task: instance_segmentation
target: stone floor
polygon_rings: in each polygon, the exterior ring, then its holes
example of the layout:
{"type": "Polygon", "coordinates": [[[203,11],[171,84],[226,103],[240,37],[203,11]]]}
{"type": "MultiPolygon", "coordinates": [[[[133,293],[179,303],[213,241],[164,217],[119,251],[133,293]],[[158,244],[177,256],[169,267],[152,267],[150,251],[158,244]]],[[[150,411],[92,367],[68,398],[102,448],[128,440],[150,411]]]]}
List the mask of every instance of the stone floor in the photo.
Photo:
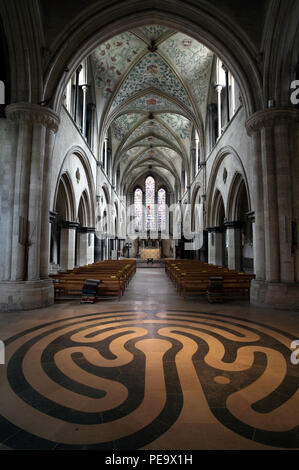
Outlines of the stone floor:
{"type": "Polygon", "coordinates": [[[233,302],[221,304],[209,304],[203,296],[185,301],[179,297],[162,268],[139,268],[120,302],[114,299],[101,300],[95,304],[80,304],[78,300],[60,301],[51,307],[34,311],[0,314],[0,340],[5,342],[5,365],[0,365],[0,449],[156,449],[299,449],[299,366],[291,363],[291,341],[299,339],[299,313],[253,307],[248,302],[233,302]]]}

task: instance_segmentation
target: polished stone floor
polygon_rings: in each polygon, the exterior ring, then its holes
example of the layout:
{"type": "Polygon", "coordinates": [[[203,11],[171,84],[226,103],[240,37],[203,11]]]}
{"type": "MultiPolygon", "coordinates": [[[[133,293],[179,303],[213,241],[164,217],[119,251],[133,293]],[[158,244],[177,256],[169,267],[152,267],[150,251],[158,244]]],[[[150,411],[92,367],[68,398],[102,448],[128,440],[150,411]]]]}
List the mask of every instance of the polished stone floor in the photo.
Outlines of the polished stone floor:
{"type": "Polygon", "coordinates": [[[253,307],[248,302],[233,302],[221,304],[209,304],[204,297],[195,297],[186,301],[179,297],[162,268],[139,268],[120,302],[114,299],[101,300],[95,304],[80,304],[78,300],[59,301],[52,307],[34,311],[0,314],[0,340],[5,342],[5,365],[0,365],[0,449],[123,449],[299,449],[299,365],[293,364],[291,343],[299,338],[299,313],[253,307]]]}

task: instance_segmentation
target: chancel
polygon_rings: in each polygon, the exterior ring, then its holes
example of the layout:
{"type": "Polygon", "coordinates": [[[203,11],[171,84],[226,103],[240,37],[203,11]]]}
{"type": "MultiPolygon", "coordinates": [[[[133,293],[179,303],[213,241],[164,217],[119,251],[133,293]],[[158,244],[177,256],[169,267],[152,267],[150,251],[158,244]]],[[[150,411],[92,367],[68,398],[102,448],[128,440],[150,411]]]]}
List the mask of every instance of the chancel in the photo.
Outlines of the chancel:
{"type": "Polygon", "coordinates": [[[115,452],[123,450],[204,450],[227,449],[266,450],[299,448],[298,421],[299,256],[298,235],[299,205],[299,111],[298,98],[299,68],[299,1],[286,0],[210,0],[120,0],[112,2],[105,0],[0,0],[0,412],[0,450],[113,450],[108,464],[138,464],[133,456],[124,460],[115,452]]]}

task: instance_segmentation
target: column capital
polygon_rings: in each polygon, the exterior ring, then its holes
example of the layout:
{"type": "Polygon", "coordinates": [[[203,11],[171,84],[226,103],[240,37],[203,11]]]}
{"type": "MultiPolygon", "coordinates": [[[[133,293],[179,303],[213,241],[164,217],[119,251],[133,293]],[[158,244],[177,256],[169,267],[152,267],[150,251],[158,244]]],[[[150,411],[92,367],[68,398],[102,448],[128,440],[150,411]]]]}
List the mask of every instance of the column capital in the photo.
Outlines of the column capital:
{"type": "Polygon", "coordinates": [[[69,229],[78,229],[80,227],[80,223],[71,221],[63,221],[62,224],[62,228],[69,229]]]}
{"type": "Polygon", "coordinates": [[[282,125],[289,125],[295,122],[299,122],[299,112],[297,109],[290,107],[283,107],[279,108],[271,108],[263,110],[258,111],[248,118],[245,124],[246,126],[247,133],[250,137],[254,133],[262,129],[282,125]]]}
{"type": "Polygon", "coordinates": [[[217,93],[221,93],[221,92],[223,88],[223,86],[219,84],[216,84],[215,87],[217,93]]]}
{"type": "Polygon", "coordinates": [[[79,227],[78,230],[80,233],[95,233],[96,229],[97,228],[91,227],[79,227]]]}
{"type": "Polygon", "coordinates": [[[6,106],[5,111],[6,117],[11,120],[16,122],[25,121],[42,124],[42,125],[56,133],[60,122],[60,118],[52,109],[38,105],[34,104],[26,103],[16,103],[6,106]]]}

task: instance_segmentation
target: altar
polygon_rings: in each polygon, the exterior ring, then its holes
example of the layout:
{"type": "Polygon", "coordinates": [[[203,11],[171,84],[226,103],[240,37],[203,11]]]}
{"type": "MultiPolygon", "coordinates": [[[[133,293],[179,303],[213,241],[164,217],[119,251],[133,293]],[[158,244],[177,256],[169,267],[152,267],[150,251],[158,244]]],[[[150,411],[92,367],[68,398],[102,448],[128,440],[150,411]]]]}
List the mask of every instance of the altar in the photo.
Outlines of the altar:
{"type": "Polygon", "coordinates": [[[142,250],[141,248],[140,255],[141,259],[160,259],[161,257],[161,249],[159,248],[143,248],[142,250]]]}

